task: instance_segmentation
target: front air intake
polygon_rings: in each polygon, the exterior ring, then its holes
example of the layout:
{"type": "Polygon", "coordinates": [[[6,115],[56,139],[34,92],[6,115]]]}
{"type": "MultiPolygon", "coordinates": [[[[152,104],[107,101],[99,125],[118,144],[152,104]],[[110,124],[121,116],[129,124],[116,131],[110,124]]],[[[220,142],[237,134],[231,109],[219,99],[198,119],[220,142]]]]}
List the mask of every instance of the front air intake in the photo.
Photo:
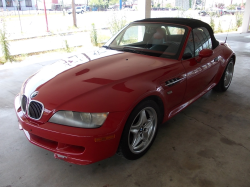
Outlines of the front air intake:
{"type": "Polygon", "coordinates": [[[29,117],[33,119],[39,120],[41,118],[43,111],[44,108],[42,103],[41,103],[37,101],[31,101],[29,104],[28,113],[29,117]]]}

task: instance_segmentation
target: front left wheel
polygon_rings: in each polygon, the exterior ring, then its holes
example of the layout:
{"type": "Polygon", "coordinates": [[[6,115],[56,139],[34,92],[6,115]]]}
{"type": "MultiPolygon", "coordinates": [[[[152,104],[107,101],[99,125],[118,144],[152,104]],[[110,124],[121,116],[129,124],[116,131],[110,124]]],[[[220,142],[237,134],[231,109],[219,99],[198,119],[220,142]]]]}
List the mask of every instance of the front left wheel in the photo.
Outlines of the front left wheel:
{"type": "Polygon", "coordinates": [[[150,100],[146,100],[137,105],[132,112],[129,117],[124,128],[124,130],[121,139],[118,151],[118,154],[120,154],[127,159],[132,160],[133,160],[137,159],[141,157],[148,151],[154,140],[156,136],[158,127],[160,120],[160,110],[158,106],[154,101],[150,100]]]}

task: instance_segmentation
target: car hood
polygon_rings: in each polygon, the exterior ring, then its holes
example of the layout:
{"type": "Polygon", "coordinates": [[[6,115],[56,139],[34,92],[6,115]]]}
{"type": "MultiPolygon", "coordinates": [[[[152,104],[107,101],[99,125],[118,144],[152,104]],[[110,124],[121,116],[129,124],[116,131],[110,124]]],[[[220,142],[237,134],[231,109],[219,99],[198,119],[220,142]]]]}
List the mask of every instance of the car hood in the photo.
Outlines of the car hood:
{"type": "MultiPolygon", "coordinates": [[[[84,53],[72,56],[66,59],[61,60],[51,65],[45,67],[35,74],[26,80],[22,88],[21,92],[29,98],[36,91],[38,91],[38,95],[31,99],[41,101],[48,110],[54,110],[58,109],[63,110],[75,110],[73,105],[67,104],[81,96],[88,94],[97,100],[112,92],[122,92],[126,93],[133,92],[134,90],[126,86],[126,79],[151,70],[162,67],[167,63],[171,63],[171,60],[163,61],[159,58],[152,57],[138,54],[103,49],[96,52],[84,53]],[[94,96],[96,92],[93,91],[98,91],[99,96],[94,96]],[[109,90],[105,89],[105,93],[104,93],[103,87],[109,88],[109,90]]],[[[86,101],[81,100],[86,106],[86,101]]],[[[91,97],[83,97],[87,99],[91,97]]]]}

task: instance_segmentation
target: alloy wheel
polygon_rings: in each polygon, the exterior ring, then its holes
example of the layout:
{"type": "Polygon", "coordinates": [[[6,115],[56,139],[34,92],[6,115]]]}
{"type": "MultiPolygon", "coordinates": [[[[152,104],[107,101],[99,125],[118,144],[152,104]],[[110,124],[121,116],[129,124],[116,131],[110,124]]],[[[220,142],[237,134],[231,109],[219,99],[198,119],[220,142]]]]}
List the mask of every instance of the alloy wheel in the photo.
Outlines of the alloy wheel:
{"type": "Polygon", "coordinates": [[[150,144],[154,137],[155,131],[156,133],[157,123],[157,114],[153,107],[146,107],[139,112],[133,121],[129,131],[128,138],[128,142],[130,151],[136,154],[138,154],[144,151],[150,144]]]}

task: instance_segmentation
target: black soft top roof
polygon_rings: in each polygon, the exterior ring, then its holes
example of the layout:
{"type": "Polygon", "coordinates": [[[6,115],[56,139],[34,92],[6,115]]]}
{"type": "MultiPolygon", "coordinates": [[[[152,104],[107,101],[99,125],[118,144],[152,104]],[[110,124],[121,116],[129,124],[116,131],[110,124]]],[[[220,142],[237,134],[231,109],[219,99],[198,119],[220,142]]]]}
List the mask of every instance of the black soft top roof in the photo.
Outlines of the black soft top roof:
{"type": "Polygon", "coordinates": [[[216,48],[219,44],[219,42],[215,39],[213,30],[212,29],[209,24],[206,23],[196,19],[186,18],[146,18],[148,19],[139,20],[134,22],[134,23],[145,22],[156,22],[170,23],[183,25],[191,27],[193,29],[199,27],[205,27],[208,31],[211,37],[213,48],[216,48]]]}

